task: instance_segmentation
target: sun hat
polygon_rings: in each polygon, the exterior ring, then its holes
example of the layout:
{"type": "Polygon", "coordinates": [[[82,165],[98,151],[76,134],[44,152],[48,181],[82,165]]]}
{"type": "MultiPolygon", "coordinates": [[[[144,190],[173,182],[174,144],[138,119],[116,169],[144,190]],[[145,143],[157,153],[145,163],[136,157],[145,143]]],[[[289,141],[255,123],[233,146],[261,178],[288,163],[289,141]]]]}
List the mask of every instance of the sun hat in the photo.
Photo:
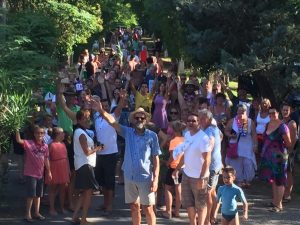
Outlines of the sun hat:
{"type": "Polygon", "coordinates": [[[135,119],[135,115],[138,113],[142,113],[144,114],[147,121],[149,121],[151,117],[149,113],[144,110],[144,108],[140,107],[138,108],[134,111],[130,113],[129,118],[129,122],[132,123],[135,119]]]}

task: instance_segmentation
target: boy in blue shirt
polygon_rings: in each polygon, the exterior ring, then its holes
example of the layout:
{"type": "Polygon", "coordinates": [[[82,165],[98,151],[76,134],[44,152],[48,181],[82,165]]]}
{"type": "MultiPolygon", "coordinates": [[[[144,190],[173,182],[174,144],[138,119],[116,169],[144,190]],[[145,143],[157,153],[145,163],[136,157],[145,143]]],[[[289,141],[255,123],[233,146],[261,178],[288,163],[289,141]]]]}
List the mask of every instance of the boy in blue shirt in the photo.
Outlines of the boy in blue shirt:
{"type": "Polygon", "coordinates": [[[248,218],[248,204],[244,194],[243,190],[236,185],[234,183],[236,172],[232,167],[226,166],[228,167],[223,168],[222,172],[223,176],[223,181],[225,185],[219,187],[217,194],[217,212],[222,202],[221,210],[222,218],[222,225],[239,225],[239,219],[237,207],[237,202],[236,198],[240,198],[243,203],[243,207],[244,211],[243,217],[246,221],[248,218]]]}

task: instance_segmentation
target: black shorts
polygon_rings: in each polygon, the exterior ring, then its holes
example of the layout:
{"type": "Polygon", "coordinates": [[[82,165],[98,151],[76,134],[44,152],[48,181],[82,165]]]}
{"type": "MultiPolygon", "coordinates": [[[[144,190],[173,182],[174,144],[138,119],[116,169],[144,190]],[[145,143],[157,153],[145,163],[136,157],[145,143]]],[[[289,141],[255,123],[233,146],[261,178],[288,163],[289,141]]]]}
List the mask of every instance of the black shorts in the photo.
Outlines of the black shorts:
{"type": "Polygon", "coordinates": [[[42,197],[43,195],[43,190],[44,182],[43,178],[40,178],[40,179],[29,176],[25,176],[26,190],[26,197],[30,198],[37,197],[42,197]]]}
{"type": "Polygon", "coordinates": [[[94,170],[92,166],[88,164],[86,164],[82,166],[77,170],[75,172],[75,189],[80,190],[94,189],[98,189],[99,187],[99,186],[95,178],[94,170]]]}
{"type": "Polygon", "coordinates": [[[117,161],[117,153],[112,153],[114,154],[101,155],[97,155],[96,168],[95,167],[96,180],[98,181],[99,185],[108,190],[114,190],[115,186],[115,173],[117,161]]]}
{"type": "MultiPolygon", "coordinates": [[[[165,183],[167,185],[172,186],[176,185],[174,183],[174,179],[172,178],[172,174],[175,169],[169,168],[168,169],[166,174],[165,183]]],[[[178,178],[179,183],[181,183],[182,179],[182,174],[180,174],[178,178]]]]}
{"type": "Polygon", "coordinates": [[[294,172],[295,160],[296,155],[296,151],[295,150],[289,154],[288,159],[287,172],[291,172],[292,173],[294,172]]]}

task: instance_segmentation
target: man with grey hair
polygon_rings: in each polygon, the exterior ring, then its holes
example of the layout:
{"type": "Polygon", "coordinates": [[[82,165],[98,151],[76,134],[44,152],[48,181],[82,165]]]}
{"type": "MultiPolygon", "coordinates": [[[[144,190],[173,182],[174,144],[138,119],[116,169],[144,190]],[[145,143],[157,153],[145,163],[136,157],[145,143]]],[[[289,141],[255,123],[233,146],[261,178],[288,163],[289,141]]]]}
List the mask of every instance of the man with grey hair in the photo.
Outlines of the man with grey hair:
{"type": "Polygon", "coordinates": [[[216,125],[212,123],[213,118],[213,114],[207,109],[199,110],[199,121],[201,129],[204,131],[209,138],[212,149],[211,156],[211,162],[209,168],[209,175],[207,187],[208,191],[207,206],[207,213],[206,220],[205,224],[215,224],[215,213],[217,204],[216,203],[216,188],[218,181],[219,175],[223,166],[222,162],[221,151],[221,147],[222,133],[216,125]]]}

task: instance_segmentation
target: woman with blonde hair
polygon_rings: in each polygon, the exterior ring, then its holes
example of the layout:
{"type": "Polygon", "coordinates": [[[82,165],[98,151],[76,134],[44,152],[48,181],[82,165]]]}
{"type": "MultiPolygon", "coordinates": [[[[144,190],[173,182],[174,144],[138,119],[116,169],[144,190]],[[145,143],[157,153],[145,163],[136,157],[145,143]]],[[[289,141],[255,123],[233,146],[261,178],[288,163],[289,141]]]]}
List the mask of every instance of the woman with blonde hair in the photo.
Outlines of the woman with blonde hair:
{"type": "Polygon", "coordinates": [[[256,125],[256,129],[258,144],[258,152],[261,152],[261,150],[263,143],[263,135],[266,129],[267,124],[270,122],[269,111],[270,106],[271,108],[271,103],[269,99],[265,98],[261,101],[260,108],[260,109],[255,119],[256,125]]]}

